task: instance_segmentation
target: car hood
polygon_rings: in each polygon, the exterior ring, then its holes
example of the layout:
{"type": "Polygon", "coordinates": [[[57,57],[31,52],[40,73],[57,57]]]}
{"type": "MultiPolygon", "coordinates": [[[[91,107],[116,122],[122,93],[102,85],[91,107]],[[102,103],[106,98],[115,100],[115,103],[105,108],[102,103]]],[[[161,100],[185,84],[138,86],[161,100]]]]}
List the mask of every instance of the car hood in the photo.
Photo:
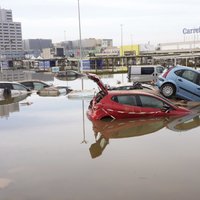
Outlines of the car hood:
{"type": "Polygon", "coordinates": [[[107,88],[106,87],[100,79],[96,74],[87,73],[87,77],[97,83],[97,84],[104,93],[107,94],[108,92],[107,88]]]}

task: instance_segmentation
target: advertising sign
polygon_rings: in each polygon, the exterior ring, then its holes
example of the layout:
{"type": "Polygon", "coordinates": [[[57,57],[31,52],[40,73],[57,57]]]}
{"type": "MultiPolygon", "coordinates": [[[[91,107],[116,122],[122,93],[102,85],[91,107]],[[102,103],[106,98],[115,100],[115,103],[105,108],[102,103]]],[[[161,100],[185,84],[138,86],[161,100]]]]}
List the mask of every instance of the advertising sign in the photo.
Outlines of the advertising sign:
{"type": "Polygon", "coordinates": [[[183,28],[183,34],[193,34],[198,33],[196,34],[200,33],[200,27],[196,28],[183,28]]]}

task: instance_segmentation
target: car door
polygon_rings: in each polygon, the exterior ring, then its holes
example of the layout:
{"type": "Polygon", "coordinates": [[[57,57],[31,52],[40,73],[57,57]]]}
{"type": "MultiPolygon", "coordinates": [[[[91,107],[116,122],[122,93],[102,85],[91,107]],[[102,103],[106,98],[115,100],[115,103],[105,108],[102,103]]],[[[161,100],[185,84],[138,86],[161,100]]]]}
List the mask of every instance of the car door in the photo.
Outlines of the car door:
{"type": "Polygon", "coordinates": [[[199,75],[198,72],[197,72],[190,70],[184,70],[180,73],[178,73],[178,75],[176,79],[177,89],[177,93],[176,91],[177,96],[179,96],[186,99],[194,101],[199,100],[200,100],[200,90],[198,90],[199,85],[198,87],[197,83],[199,75]]]}
{"type": "Polygon", "coordinates": [[[195,87],[194,88],[194,100],[199,101],[200,101],[200,74],[198,74],[197,82],[195,87]]]}
{"type": "Polygon", "coordinates": [[[35,89],[34,88],[34,87],[32,82],[22,82],[23,85],[31,90],[35,89]]]}
{"type": "Polygon", "coordinates": [[[164,113],[160,111],[164,108],[165,103],[159,99],[156,98],[152,96],[144,95],[140,95],[138,96],[139,98],[139,103],[140,101],[139,105],[141,106],[141,113],[145,114],[143,115],[156,116],[163,115],[164,113]]]}

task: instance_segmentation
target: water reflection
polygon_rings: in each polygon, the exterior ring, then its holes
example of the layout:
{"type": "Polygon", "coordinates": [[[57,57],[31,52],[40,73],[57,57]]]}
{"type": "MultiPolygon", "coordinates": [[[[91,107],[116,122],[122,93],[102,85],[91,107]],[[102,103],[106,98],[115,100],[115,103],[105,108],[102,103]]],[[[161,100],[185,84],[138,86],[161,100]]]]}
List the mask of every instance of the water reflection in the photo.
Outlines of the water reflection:
{"type": "Polygon", "coordinates": [[[129,120],[125,119],[121,120],[108,121],[96,120],[92,122],[96,142],[90,146],[90,153],[92,158],[94,158],[100,156],[105,148],[109,142],[109,139],[123,138],[140,136],[152,133],[157,131],[165,127],[170,120],[169,118],[148,118],[144,119],[135,119],[129,120]]]}
{"type": "Polygon", "coordinates": [[[167,124],[167,128],[174,131],[178,132],[183,131],[187,131],[197,127],[200,126],[200,111],[197,110],[197,111],[192,114],[188,115],[178,118],[167,124]]]}
{"type": "Polygon", "coordinates": [[[95,137],[95,143],[92,144],[89,149],[92,158],[95,158],[101,155],[104,150],[109,143],[110,138],[111,139],[117,139],[131,137],[142,136],[144,135],[153,133],[165,127],[171,130],[176,132],[183,131],[188,131],[199,126],[200,126],[200,111],[196,110],[196,112],[192,113],[192,114],[181,117],[175,118],[174,117],[168,118],[157,118],[135,119],[129,120],[125,119],[123,120],[105,121],[97,120],[92,122],[94,135],[95,137]]]}
{"type": "Polygon", "coordinates": [[[9,96],[1,100],[0,101],[0,105],[10,104],[14,103],[19,102],[27,98],[29,95],[25,94],[26,95],[22,95],[14,97],[9,96]]]}
{"type": "MultiPolygon", "coordinates": [[[[71,199],[82,200],[91,200],[112,199],[119,200],[123,198],[127,200],[138,199],[179,199],[183,200],[190,199],[198,199],[200,195],[198,187],[200,178],[198,174],[200,165],[199,152],[200,138],[199,127],[186,132],[188,134],[178,134],[167,128],[172,121],[156,119],[147,123],[146,119],[140,119],[137,123],[125,120],[118,124],[119,128],[115,125],[114,121],[110,123],[106,122],[98,122],[110,126],[100,127],[95,124],[96,131],[100,130],[101,133],[94,132],[92,127],[93,123],[87,119],[85,114],[89,101],[80,99],[74,100],[69,99],[65,96],[53,97],[41,97],[36,94],[32,95],[24,100],[18,102],[20,112],[14,113],[7,119],[0,119],[0,157],[1,161],[0,168],[0,199],[3,200],[7,199],[12,200],[16,199],[25,200],[33,199],[52,200],[58,199],[61,200],[71,199]],[[91,143],[100,148],[93,152],[91,143]],[[23,107],[28,102],[33,102],[34,105],[23,107]],[[97,159],[92,159],[89,151],[90,145],[92,156],[97,159]],[[104,138],[103,133],[107,133],[108,138],[104,138]],[[127,139],[121,139],[125,137],[130,137],[127,139]],[[96,136],[96,142],[93,141],[96,136]]],[[[68,84],[74,89],[81,89],[81,79],[67,83],[63,81],[56,85],[64,85],[68,84]]],[[[84,80],[85,88],[93,89],[94,85],[90,80],[84,80]]],[[[105,83],[114,83],[114,79],[105,78],[105,83]]],[[[10,106],[14,103],[1,105],[0,107],[6,105],[10,106]]],[[[116,79],[120,80],[121,76],[116,79]]]]}
{"type": "Polygon", "coordinates": [[[0,100],[0,116],[3,117],[9,117],[10,115],[10,113],[17,112],[21,111],[20,110],[19,102],[24,100],[30,95],[19,95],[21,96],[13,97],[9,96],[4,99],[0,100]]]}
{"type": "Polygon", "coordinates": [[[68,77],[66,76],[63,77],[54,77],[57,79],[63,81],[73,81],[79,78],[75,76],[68,77]]]}

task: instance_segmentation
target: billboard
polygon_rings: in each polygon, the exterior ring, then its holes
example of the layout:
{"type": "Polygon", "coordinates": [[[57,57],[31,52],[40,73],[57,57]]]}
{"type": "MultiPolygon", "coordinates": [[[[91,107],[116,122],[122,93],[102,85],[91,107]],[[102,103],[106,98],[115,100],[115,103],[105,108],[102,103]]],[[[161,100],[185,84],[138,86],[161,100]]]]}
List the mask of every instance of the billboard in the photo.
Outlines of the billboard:
{"type": "Polygon", "coordinates": [[[200,27],[196,28],[183,28],[183,34],[193,34],[198,33],[196,34],[200,33],[200,27]]]}

